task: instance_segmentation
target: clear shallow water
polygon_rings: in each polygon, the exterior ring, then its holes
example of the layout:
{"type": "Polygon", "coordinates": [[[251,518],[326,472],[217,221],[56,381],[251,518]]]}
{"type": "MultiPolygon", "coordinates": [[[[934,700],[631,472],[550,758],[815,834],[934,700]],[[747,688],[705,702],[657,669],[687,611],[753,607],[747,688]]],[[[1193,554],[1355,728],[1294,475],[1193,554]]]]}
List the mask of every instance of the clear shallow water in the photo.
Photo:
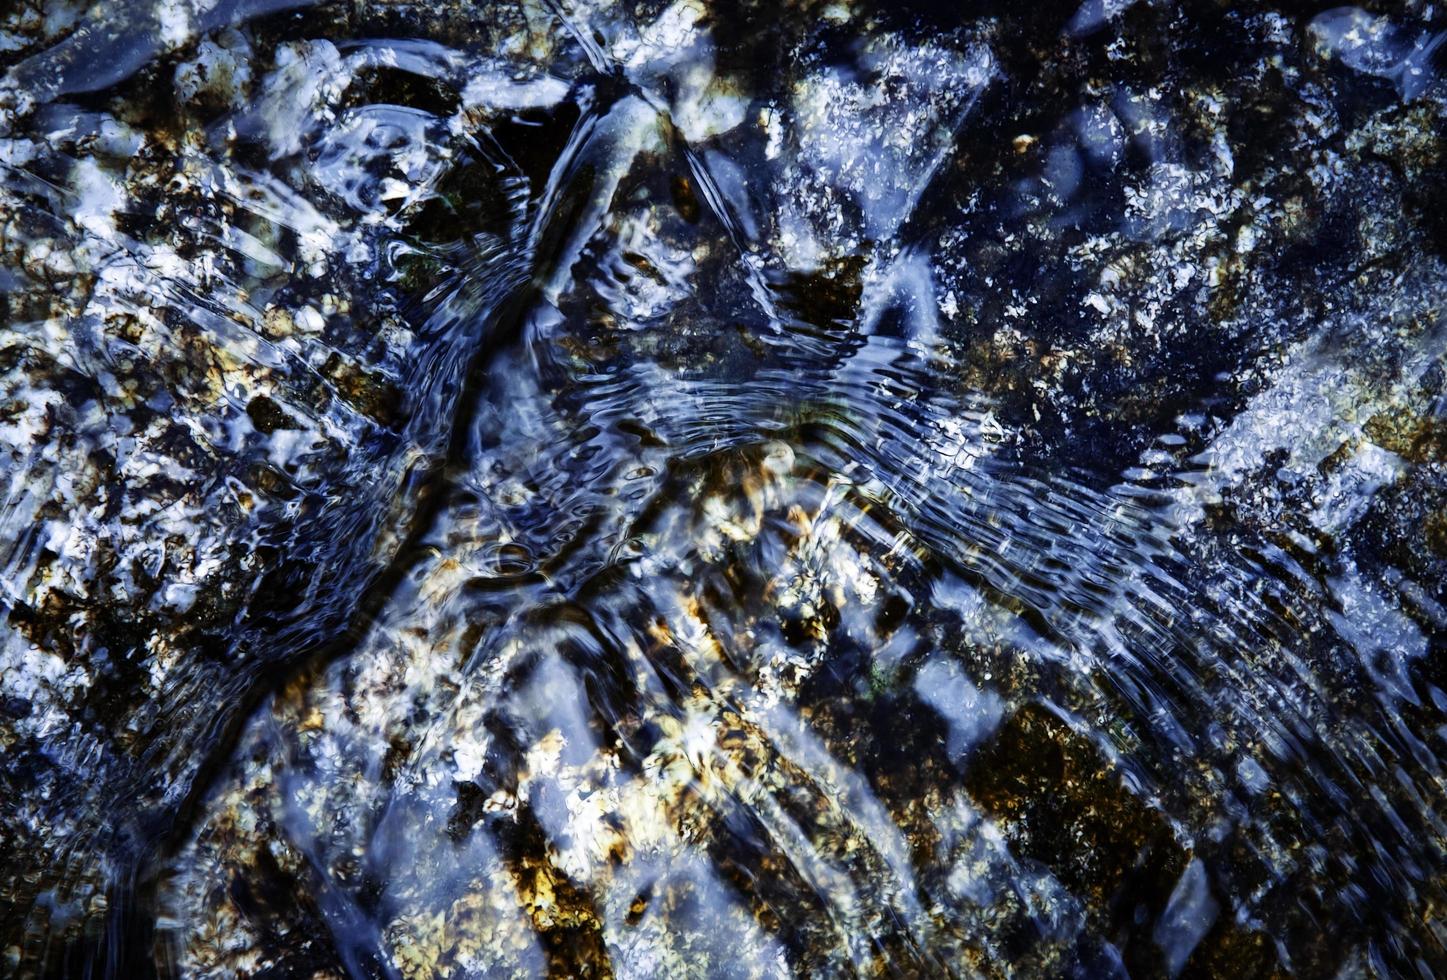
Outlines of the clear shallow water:
{"type": "Polygon", "coordinates": [[[842,4],[779,9],[670,5],[158,5],[17,11],[4,25],[5,500],[3,963],[18,975],[468,976],[497,974],[1434,975],[1447,962],[1442,815],[1445,541],[1441,27],[1433,8],[1236,10],[1140,3],[952,12],[842,4]]]}

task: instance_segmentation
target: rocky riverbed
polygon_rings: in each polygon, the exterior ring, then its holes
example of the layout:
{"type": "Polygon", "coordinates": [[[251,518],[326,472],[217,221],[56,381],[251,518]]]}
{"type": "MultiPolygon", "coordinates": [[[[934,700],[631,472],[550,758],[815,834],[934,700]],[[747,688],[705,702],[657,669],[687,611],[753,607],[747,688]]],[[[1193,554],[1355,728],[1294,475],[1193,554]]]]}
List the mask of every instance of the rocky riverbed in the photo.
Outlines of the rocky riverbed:
{"type": "Polygon", "coordinates": [[[999,4],[369,0],[15,0],[0,17],[0,974],[18,976],[376,977],[573,976],[1441,976],[1447,966],[1447,142],[1447,11],[1418,0],[1353,7],[1148,0],[999,4]]]}

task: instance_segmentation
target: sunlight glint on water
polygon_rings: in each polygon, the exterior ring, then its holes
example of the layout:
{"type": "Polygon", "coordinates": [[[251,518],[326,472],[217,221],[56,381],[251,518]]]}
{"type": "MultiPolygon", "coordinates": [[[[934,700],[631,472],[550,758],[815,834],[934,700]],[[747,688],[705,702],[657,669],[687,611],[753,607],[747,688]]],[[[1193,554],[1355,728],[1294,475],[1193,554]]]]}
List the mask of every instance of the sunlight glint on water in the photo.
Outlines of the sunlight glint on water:
{"type": "Polygon", "coordinates": [[[1436,9],[1236,12],[1157,2],[942,12],[901,4],[195,3],[144,0],[85,11],[60,4],[0,21],[0,284],[3,288],[5,699],[0,717],[2,962],[19,975],[349,976],[620,975],[1414,975],[1447,968],[1443,774],[1447,467],[1442,28],[1436,9]]]}

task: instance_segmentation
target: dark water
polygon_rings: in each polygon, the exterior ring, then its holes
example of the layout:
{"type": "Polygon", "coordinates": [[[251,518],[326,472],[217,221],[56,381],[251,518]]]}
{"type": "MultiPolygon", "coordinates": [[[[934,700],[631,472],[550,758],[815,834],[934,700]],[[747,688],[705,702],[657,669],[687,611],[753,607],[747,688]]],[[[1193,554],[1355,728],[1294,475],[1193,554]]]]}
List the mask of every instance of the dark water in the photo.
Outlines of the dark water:
{"type": "Polygon", "coordinates": [[[1447,970],[1447,675],[1446,25],[1438,7],[1088,0],[1083,4],[458,3],[140,0],[102,5],[20,4],[0,16],[0,538],[5,626],[0,635],[0,973],[21,976],[455,977],[501,975],[1435,976],[1447,970]]]}

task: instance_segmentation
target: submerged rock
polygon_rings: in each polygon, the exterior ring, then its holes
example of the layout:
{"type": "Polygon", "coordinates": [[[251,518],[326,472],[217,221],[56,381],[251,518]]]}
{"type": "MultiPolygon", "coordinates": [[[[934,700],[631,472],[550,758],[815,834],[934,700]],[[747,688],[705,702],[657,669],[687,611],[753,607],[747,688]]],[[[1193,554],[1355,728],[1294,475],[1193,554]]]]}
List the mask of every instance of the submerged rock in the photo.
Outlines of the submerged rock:
{"type": "Polygon", "coordinates": [[[987,5],[967,12],[867,3],[138,3],[24,6],[0,22],[0,284],[6,615],[0,646],[0,957],[17,975],[472,976],[506,974],[1411,975],[1447,970],[1443,805],[1447,524],[1443,26],[1436,7],[1231,9],[1195,2],[987,5]]]}

